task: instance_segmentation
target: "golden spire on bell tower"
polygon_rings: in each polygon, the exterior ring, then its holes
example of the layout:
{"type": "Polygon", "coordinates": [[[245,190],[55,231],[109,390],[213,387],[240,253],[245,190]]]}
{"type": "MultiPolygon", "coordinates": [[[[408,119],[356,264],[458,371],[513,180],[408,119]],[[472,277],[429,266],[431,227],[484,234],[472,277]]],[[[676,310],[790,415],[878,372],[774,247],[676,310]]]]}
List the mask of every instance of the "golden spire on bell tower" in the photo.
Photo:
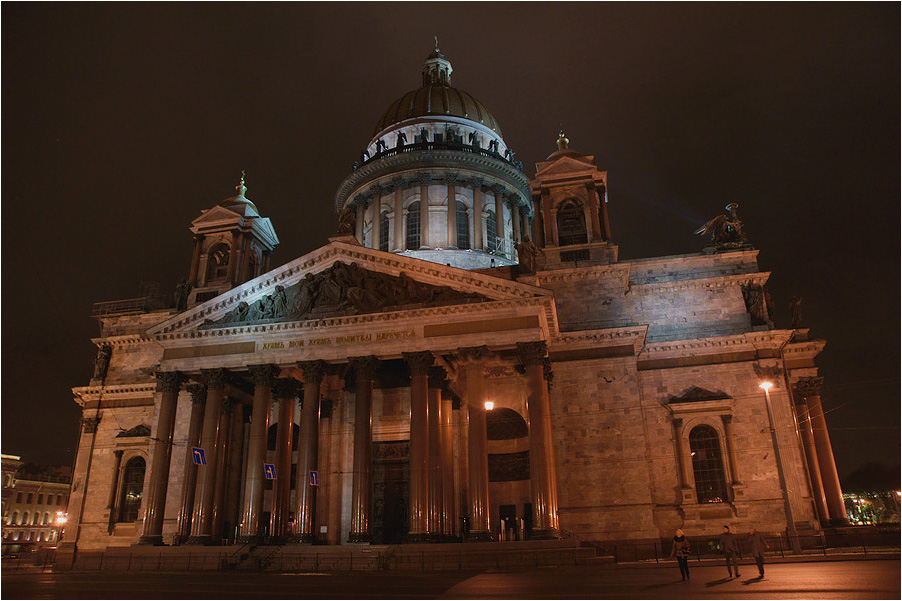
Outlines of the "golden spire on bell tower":
{"type": "Polygon", "coordinates": [[[242,170],[241,175],[238,186],[236,188],[239,197],[244,197],[247,190],[245,183],[245,170],[242,170]]]}
{"type": "Polygon", "coordinates": [[[559,150],[564,150],[568,149],[569,141],[565,134],[562,126],[561,126],[558,138],[556,142],[559,150]]]}

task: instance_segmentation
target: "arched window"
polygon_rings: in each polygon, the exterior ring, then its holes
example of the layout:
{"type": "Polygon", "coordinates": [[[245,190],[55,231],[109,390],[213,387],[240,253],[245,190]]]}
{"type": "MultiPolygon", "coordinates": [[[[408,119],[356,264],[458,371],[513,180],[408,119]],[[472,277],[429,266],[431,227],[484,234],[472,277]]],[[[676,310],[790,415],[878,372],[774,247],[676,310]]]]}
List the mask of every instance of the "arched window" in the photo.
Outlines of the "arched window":
{"type": "Polygon", "coordinates": [[[125,465],[123,476],[123,482],[120,500],[118,519],[119,522],[133,522],[137,520],[141,503],[146,464],[142,457],[134,457],[125,465]]]}
{"type": "Polygon", "coordinates": [[[46,511],[43,515],[42,521],[42,525],[47,525],[50,519],[49,513],[47,512],[46,511]]]}
{"type": "Polygon", "coordinates": [[[29,513],[30,512],[26,511],[24,513],[23,511],[22,519],[20,523],[22,525],[27,525],[28,521],[29,513]]]}
{"type": "Polygon", "coordinates": [[[220,243],[213,246],[208,252],[207,273],[207,280],[211,281],[228,277],[228,273],[230,254],[230,250],[228,245],[224,243],[220,243]]]}
{"type": "Polygon", "coordinates": [[[380,212],[380,222],[379,250],[388,252],[389,248],[389,220],[387,212],[380,212]]]}
{"type": "Polygon", "coordinates": [[[582,207],[576,201],[570,200],[566,200],[559,208],[557,213],[558,237],[559,245],[564,246],[585,243],[588,241],[587,236],[584,211],[582,207]]]}
{"type": "Polygon", "coordinates": [[[13,525],[17,525],[18,513],[19,512],[15,511],[12,514],[11,518],[9,519],[8,524],[13,525]]]}
{"type": "Polygon", "coordinates": [[[488,211],[486,219],[486,252],[494,252],[497,248],[496,225],[496,217],[494,211],[488,211]]]}
{"type": "Polygon", "coordinates": [[[698,503],[718,503],[727,501],[727,492],[719,438],[715,429],[707,425],[699,425],[692,429],[689,435],[690,448],[698,503]]]}
{"type": "Polygon", "coordinates": [[[457,239],[456,243],[458,248],[462,249],[466,249],[470,248],[470,235],[469,220],[466,205],[460,201],[456,201],[456,212],[457,234],[457,239]]]}
{"type": "Polygon", "coordinates": [[[420,248],[420,203],[417,201],[408,206],[406,230],[406,248],[409,250],[415,250],[420,248]]]}
{"type": "Polygon", "coordinates": [[[43,532],[38,532],[36,542],[41,542],[43,537],[43,532]]]}
{"type": "Polygon", "coordinates": [[[32,521],[32,525],[38,525],[40,517],[40,515],[37,511],[33,516],[32,521]]]}

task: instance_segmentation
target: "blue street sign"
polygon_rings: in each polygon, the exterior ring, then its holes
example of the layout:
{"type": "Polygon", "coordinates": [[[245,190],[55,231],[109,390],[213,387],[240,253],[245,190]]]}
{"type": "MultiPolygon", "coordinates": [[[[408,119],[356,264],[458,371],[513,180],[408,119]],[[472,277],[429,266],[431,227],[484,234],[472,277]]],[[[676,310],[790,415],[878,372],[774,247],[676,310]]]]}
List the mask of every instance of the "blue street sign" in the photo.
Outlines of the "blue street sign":
{"type": "Polygon", "coordinates": [[[318,472],[316,471],[311,471],[309,472],[310,478],[310,486],[318,486],[318,472]]]}
{"type": "Polygon", "coordinates": [[[268,463],[264,463],[264,468],[265,478],[272,480],[276,479],[276,472],[275,465],[268,463]]]}
{"type": "Polygon", "coordinates": [[[193,463],[197,465],[206,465],[206,462],[204,449],[196,447],[192,447],[192,453],[193,463]]]}

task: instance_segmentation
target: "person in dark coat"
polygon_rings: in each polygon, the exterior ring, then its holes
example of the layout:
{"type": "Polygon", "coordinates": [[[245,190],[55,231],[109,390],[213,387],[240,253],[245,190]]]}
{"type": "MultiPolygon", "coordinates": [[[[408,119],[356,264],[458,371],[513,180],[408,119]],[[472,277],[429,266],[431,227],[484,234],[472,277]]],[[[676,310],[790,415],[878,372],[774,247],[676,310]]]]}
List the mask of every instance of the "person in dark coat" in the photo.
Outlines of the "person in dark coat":
{"type": "Polygon", "coordinates": [[[720,548],[726,559],[729,576],[732,577],[735,569],[735,576],[740,577],[739,569],[737,560],[739,552],[737,541],[731,532],[729,526],[723,525],[723,532],[719,538],[719,542],[720,548]]]}
{"type": "Polygon", "coordinates": [[[747,538],[751,552],[751,553],[755,559],[759,573],[759,578],[764,578],[764,551],[769,548],[763,536],[753,527],[751,527],[747,538]]]}
{"type": "Polygon", "coordinates": [[[690,551],[690,546],[682,530],[678,528],[673,539],[672,551],[669,557],[676,557],[679,567],[681,575],[683,581],[689,579],[688,558],[690,551]]]}

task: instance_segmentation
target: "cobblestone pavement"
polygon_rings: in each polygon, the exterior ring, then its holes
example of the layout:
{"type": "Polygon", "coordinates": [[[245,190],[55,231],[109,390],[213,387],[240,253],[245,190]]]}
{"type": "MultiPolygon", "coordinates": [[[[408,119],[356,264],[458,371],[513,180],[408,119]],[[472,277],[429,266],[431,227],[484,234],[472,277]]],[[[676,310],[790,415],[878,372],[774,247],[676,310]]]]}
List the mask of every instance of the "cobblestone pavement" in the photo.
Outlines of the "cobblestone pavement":
{"type": "Polygon", "coordinates": [[[873,599],[900,598],[900,560],[854,560],[850,561],[789,563],[766,565],[766,577],[759,581],[754,564],[743,566],[742,577],[729,579],[724,566],[705,566],[692,569],[690,582],[681,582],[676,567],[662,566],[655,569],[624,567],[602,569],[589,567],[538,568],[526,571],[442,572],[393,572],[317,574],[290,574],[202,572],[198,573],[18,572],[2,571],[2,599],[409,599],[661,599],[684,598],[707,599],[873,599]]]}

